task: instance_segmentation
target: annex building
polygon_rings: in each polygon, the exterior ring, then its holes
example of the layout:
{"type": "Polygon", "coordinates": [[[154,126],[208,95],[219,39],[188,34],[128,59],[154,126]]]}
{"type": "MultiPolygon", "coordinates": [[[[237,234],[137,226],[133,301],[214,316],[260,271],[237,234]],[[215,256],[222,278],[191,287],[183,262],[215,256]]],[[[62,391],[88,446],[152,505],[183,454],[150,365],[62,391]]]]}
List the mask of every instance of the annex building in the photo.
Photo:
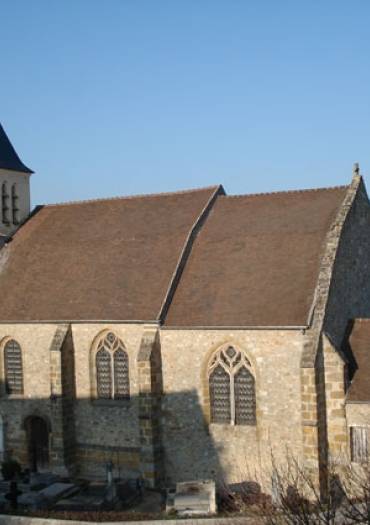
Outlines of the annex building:
{"type": "Polygon", "coordinates": [[[178,192],[46,205],[30,210],[30,170],[22,163],[0,125],[0,449],[2,456],[16,458],[26,467],[91,478],[105,477],[106,462],[113,461],[116,476],[126,477],[143,476],[149,485],[202,478],[236,481],[250,477],[256,469],[265,468],[272,451],[278,456],[288,451],[323,477],[327,460],[345,453],[358,463],[367,458],[370,420],[370,205],[357,164],[349,186],[253,195],[228,196],[222,186],[178,192]]]}

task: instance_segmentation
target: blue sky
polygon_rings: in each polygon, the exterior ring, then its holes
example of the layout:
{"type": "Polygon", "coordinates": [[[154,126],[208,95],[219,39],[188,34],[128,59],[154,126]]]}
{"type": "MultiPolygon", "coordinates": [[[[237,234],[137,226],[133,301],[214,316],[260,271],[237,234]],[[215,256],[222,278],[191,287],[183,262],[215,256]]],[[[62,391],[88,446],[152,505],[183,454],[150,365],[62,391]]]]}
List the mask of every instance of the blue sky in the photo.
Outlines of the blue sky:
{"type": "Polygon", "coordinates": [[[353,161],[359,161],[365,176],[370,170],[370,3],[366,0],[222,0],[1,0],[0,119],[24,162],[36,171],[32,181],[33,204],[118,195],[167,191],[220,183],[232,194],[345,184],[350,180],[353,161]]]}

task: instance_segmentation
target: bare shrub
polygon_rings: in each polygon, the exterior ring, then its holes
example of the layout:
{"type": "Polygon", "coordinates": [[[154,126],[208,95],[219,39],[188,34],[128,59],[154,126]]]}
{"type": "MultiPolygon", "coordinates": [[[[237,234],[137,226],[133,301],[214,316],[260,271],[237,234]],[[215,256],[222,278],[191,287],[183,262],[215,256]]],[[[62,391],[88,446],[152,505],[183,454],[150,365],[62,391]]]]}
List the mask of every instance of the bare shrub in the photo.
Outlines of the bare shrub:
{"type": "Polygon", "coordinates": [[[262,492],[261,487],[256,481],[247,481],[230,485],[224,484],[220,484],[218,488],[218,503],[219,511],[223,513],[236,514],[247,514],[251,511],[271,506],[271,496],[268,495],[262,492]]]}
{"type": "Polygon", "coordinates": [[[343,496],[342,491],[337,479],[333,476],[325,498],[321,497],[318,485],[318,480],[312,472],[301,466],[293,456],[287,456],[285,464],[277,464],[276,460],[272,457],[272,508],[268,509],[264,508],[261,509],[266,525],[279,525],[283,524],[294,525],[309,525],[313,524],[330,525],[337,523],[339,510],[343,496]]]}
{"type": "Polygon", "coordinates": [[[344,490],[345,500],[340,511],[343,517],[343,523],[354,523],[370,524],[370,465],[369,461],[359,464],[348,461],[343,468],[342,465],[340,474],[344,490]]]}

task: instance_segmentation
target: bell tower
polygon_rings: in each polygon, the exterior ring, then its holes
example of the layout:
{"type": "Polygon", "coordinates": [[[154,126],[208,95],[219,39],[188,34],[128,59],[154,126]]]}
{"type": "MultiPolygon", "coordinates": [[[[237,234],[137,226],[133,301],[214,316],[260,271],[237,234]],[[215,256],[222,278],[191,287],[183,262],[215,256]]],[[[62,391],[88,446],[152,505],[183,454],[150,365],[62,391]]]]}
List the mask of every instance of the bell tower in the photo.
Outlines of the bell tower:
{"type": "Polygon", "coordinates": [[[0,246],[7,238],[12,236],[19,226],[28,216],[30,212],[30,175],[34,172],[23,164],[12,145],[1,124],[0,125],[0,246]]]}

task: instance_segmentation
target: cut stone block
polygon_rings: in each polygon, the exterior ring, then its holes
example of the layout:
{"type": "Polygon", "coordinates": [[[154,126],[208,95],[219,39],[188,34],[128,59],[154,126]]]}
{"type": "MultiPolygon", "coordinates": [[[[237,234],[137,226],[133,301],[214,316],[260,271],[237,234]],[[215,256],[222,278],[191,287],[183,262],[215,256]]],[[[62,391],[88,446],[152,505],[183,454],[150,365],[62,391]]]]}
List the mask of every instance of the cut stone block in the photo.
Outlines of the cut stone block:
{"type": "Polygon", "coordinates": [[[167,497],[167,501],[166,510],[176,510],[179,515],[195,515],[214,514],[217,512],[216,501],[216,492],[214,480],[203,480],[201,481],[185,482],[177,483],[175,493],[169,491],[167,497]]]}

